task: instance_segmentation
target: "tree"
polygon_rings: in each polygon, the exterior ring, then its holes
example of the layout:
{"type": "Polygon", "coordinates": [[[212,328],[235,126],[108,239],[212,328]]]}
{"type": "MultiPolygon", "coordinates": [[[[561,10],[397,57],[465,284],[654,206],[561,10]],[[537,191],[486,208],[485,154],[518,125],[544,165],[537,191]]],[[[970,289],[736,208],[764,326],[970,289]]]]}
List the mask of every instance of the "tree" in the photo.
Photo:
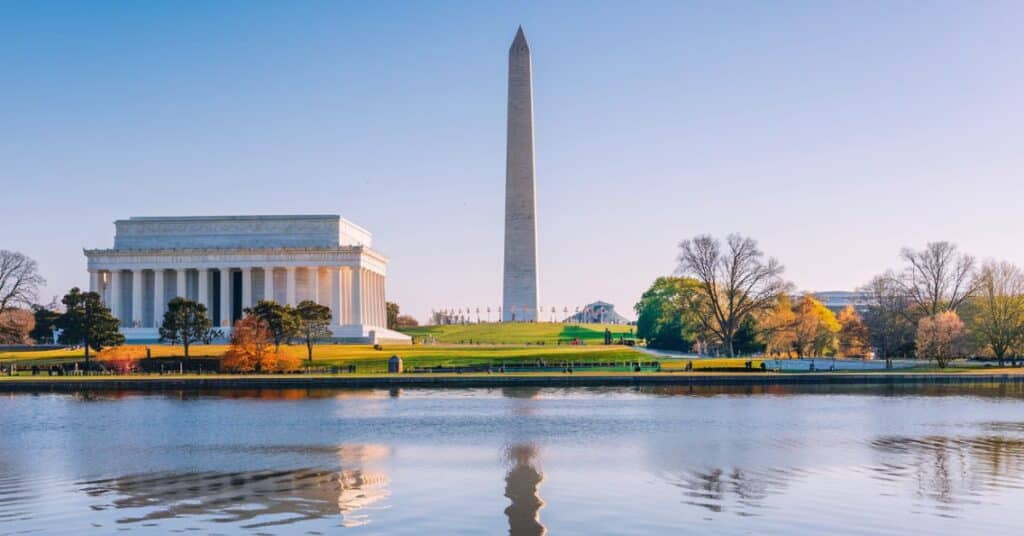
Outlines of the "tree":
{"type": "Polygon", "coordinates": [[[298,321],[293,308],[289,306],[283,306],[272,300],[261,300],[254,307],[244,309],[245,314],[257,317],[266,322],[275,346],[275,350],[279,350],[281,343],[290,339],[298,334],[298,321]]]}
{"type": "Polygon", "coordinates": [[[765,345],[760,339],[759,332],[760,328],[757,319],[752,315],[748,315],[740,324],[739,328],[736,332],[733,342],[735,352],[739,355],[750,355],[760,353],[765,351],[765,345]]]}
{"type": "Polygon", "coordinates": [[[1014,352],[1024,340],[1024,273],[1012,263],[989,261],[982,266],[979,275],[976,295],[964,303],[965,318],[970,326],[970,330],[982,344],[990,349],[1001,365],[1008,352],[1014,352]]]}
{"type": "Polygon", "coordinates": [[[838,316],[838,321],[840,328],[838,335],[838,350],[841,355],[847,357],[866,357],[870,351],[869,332],[861,317],[852,305],[847,305],[838,316]]]}
{"type": "Polygon", "coordinates": [[[397,322],[400,312],[399,304],[393,302],[386,302],[386,325],[387,329],[394,330],[398,328],[398,322],[397,322]]]}
{"type": "Polygon", "coordinates": [[[299,334],[304,338],[307,349],[308,360],[312,363],[313,344],[318,339],[330,337],[332,334],[329,328],[332,317],[330,308],[309,300],[299,302],[295,310],[299,334]]]}
{"type": "Polygon", "coordinates": [[[773,307],[762,313],[759,325],[761,338],[765,344],[765,353],[769,355],[792,357],[795,347],[795,328],[797,320],[790,297],[784,293],[778,296],[773,307]]]}
{"type": "Polygon", "coordinates": [[[419,325],[418,321],[410,315],[399,315],[396,319],[396,324],[395,329],[399,330],[418,327],[419,325]]]}
{"type": "Polygon", "coordinates": [[[256,315],[250,315],[237,321],[232,331],[230,346],[222,357],[221,365],[224,369],[237,372],[269,372],[294,370],[298,365],[298,359],[293,356],[281,353],[274,348],[273,332],[266,321],[256,315]]]}
{"type": "Polygon", "coordinates": [[[161,325],[159,329],[160,341],[183,345],[185,359],[189,359],[189,351],[191,344],[208,339],[212,328],[212,320],[208,317],[206,305],[181,297],[175,297],[169,302],[161,325]]]}
{"type": "Polygon", "coordinates": [[[959,253],[955,245],[945,241],[928,243],[924,249],[919,252],[905,247],[901,252],[901,257],[907,264],[900,281],[911,307],[911,311],[917,319],[923,316],[934,316],[944,311],[955,311],[973,292],[976,286],[974,275],[974,260],[971,256],[959,253]]]}
{"type": "Polygon", "coordinates": [[[88,366],[90,348],[98,352],[104,347],[122,345],[125,337],[119,331],[121,323],[102,302],[99,294],[95,292],[82,292],[75,286],[62,299],[65,311],[56,322],[57,327],[62,330],[59,340],[60,344],[83,345],[85,349],[86,366],[88,366]]]}
{"type": "Polygon", "coordinates": [[[895,275],[890,271],[873,278],[868,284],[861,288],[864,298],[864,308],[863,321],[868,329],[869,339],[877,357],[886,359],[888,364],[894,356],[908,356],[913,352],[916,327],[909,314],[909,301],[895,275]]]}
{"type": "Polygon", "coordinates": [[[919,321],[916,338],[917,353],[919,358],[934,359],[940,368],[945,368],[952,359],[963,356],[966,352],[966,339],[964,335],[964,325],[955,311],[944,311],[936,315],[924,317],[919,321]]]}
{"type": "Polygon", "coordinates": [[[53,340],[56,323],[61,314],[58,310],[59,302],[55,299],[48,305],[41,305],[37,304],[32,306],[33,315],[35,320],[34,328],[30,331],[29,336],[38,343],[43,343],[47,341],[57,342],[53,340]]]}
{"type": "Polygon", "coordinates": [[[702,295],[701,306],[698,311],[703,329],[720,340],[727,355],[735,356],[734,338],[741,322],[749,315],[758,313],[771,307],[778,295],[788,290],[789,286],[782,278],[784,267],[773,258],[764,259],[764,254],[757,247],[756,241],[733,233],[727,237],[725,250],[718,240],[708,235],[700,235],[690,240],[680,242],[679,266],[677,272],[682,275],[691,275],[699,281],[702,295]]]}
{"type": "Polygon", "coordinates": [[[835,354],[836,349],[836,336],[840,330],[840,326],[833,312],[827,308],[810,294],[805,294],[796,305],[794,309],[795,316],[793,345],[797,355],[816,357],[835,354]]]}
{"type": "Polygon", "coordinates": [[[36,299],[39,287],[45,284],[45,279],[38,274],[38,265],[34,260],[20,253],[6,250],[0,250],[0,316],[11,308],[30,308],[36,299]]]}
{"type": "Polygon", "coordinates": [[[696,280],[676,277],[658,277],[633,308],[638,315],[637,330],[637,337],[645,339],[649,347],[661,349],[688,352],[699,337],[700,321],[695,317],[699,292],[699,284],[696,280]]]}
{"type": "Polygon", "coordinates": [[[15,344],[20,345],[31,343],[30,333],[34,330],[35,322],[33,314],[29,311],[25,309],[12,307],[0,314],[0,344],[15,344]]]}

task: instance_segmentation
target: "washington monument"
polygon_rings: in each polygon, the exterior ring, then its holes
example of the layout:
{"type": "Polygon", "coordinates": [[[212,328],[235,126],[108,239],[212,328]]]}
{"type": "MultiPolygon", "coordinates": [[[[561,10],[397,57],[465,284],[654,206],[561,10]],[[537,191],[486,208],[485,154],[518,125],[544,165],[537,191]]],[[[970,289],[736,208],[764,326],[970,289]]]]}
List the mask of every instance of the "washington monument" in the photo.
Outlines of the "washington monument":
{"type": "Polygon", "coordinates": [[[532,81],[532,67],[529,46],[520,25],[509,52],[509,67],[507,123],[506,193],[503,295],[503,321],[536,321],[539,317],[537,309],[539,298],[538,288],[536,206],[535,192],[532,81]]]}

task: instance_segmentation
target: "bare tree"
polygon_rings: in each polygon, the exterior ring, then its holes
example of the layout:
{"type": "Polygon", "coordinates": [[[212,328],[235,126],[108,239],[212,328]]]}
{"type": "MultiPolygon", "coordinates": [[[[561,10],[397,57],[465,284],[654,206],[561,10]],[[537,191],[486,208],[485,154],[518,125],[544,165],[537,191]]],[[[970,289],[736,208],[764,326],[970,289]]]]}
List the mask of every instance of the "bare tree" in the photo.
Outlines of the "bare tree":
{"type": "Polygon", "coordinates": [[[984,344],[990,348],[1001,366],[1006,355],[1015,351],[1024,337],[1024,272],[1012,263],[988,261],[981,268],[978,279],[978,288],[975,296],[965,304],[966,318],[972,331],[984,344]]]}
{"type": "Polygon", "coordinates": [[[783,267],[775,258],[764,259],[764,254],[758,248],[755,240],[732,233],[727,237],[724,249],[720,241],[708,235],[702,235],[681,242],[677,272],[681,275],[695,277],[700,283],[702,298],[698,316],[704,329],[719,339],[727,356],[735,355],[733,344],[735,334],[746,316],[772,307],[778,295],[789,290],[789,284],[782,279],[783,267]]]}
{"type": "Polygon", "coordinates": [[[37,299],[39,287],[45,284],[45,279],[38,274],[38,265],[34,260],[20,253],[6,250],[0,250],[0,316],[11,308],[22,307],[28,309],[37,299]]]}
{"type": "Polygon", "coordinates": [[[920,252],[905,247],[901,252],[901,258],[909,264],[900,280],[904,292],[912,305],[912,312],[920,316],[934,316],[945,311],[955,311],[974,292],[976,285],[974,274],[975,261],[972,256],[960,253],[955,245],[945,241],[928,243],[920,252]]]}
{"type": "Polygon", "coordinates": [[[876,357],[883,358],[888,362],[896,355],[907,355],[913,346],[915,325],[907,313],[909,300],[893,271],[889,271],[875,277],[859,291],[863,294],[863,305],[865,309],[863,319],[868,328],[869,340],[876,353],[876,357]]]}

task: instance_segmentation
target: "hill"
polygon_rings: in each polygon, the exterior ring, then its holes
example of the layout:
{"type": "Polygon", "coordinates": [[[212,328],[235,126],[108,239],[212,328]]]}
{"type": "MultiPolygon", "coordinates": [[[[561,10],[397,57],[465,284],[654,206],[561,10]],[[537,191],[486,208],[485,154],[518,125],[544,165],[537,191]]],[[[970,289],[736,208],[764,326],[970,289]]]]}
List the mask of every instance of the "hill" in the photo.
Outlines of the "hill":
{"type": "Polygon", "coordinates": [[[626,325],[537,323],[479,323],[471,324],[424,326],[402,330],[402,332],[419,340],[425,337],[433,337],[437,342],[459,344],[536,344],[555,345],[560,342],[565,343],[578,339],[588,344],[603,342],[605,328],[609,329],[615,338],[622,336],[629,338],[635,327],[626,325]]]}

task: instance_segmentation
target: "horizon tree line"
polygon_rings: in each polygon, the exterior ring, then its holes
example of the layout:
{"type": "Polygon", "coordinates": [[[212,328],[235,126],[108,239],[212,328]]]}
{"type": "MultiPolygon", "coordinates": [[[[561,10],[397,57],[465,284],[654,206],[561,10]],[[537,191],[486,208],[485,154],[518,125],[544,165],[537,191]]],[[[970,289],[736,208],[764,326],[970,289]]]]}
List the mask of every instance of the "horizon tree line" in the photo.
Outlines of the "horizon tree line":
{"type": "Polygon", "coordinates": [[[1024,354],[1024,272],[1010,262],[989,260],[981,264],[949,242],[929,242],[921,249],[904,248],[899,252],[903,267],[879,274],[857,289],[859,298],[855,308],[852,304],[836,314],[809,293],[793,298],[793,285],[783,278],[784,266],[760,250],[754,239],[731,233],[724,242],[707,234],[680,241],[676,274],[658,278],[634,307],[638,317],[637,334],[652,347],[730,356],[758,354],[783,357],[841,356],[862,357],[872,354],[877,358],[914,357],[935,360],[940,367],[947,366],[950,360],[971,355],[996,358],[1000,363],[1024,354]]]}

